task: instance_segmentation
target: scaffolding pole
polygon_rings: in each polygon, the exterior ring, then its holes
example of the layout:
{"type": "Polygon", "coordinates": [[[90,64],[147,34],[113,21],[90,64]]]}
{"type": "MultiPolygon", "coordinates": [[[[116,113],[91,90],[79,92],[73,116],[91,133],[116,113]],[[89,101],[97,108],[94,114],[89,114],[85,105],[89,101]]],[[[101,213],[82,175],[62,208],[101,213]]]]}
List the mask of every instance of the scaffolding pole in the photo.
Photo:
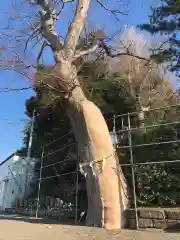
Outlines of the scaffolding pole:
{"type": "Polygon", "coordinates": [[[78,177],[79,171],[79,157],[77,163],[76,178],[76,202],[75,217],[75,224],[77,224],[78,220],[78,197],[79,183],[79,175],[78,177]]]}
{"type": "MultiPolygon", "coordinates": [[[[35,117],[36,113],[35,108],[33,112],[33,117],[31,122],[30,135],[28,146],[27,157],[27,163],[28,163],[30,159],[31,155],[32,142],[33,138],[34,125],[35,121],[35,117]]],[[[29,173],[28,168],[28,164],[27,164],[26,177],[25,182],[24,193],[24,197],[25,197],[27,189],[28,179],[28,175],[29,173]]]]}
{"type": "Polygon", "coordinates": [[[128,137],[130,154],[131,167],[132,175],[133,190],[134,206],[135,210],[136,224],[136,228],[138,231],[139,227],[138,215],[137,202],[136,192],[135,177],[135,166],[133,157],[132,144],[131,126],[130,114],[128,114],[128,137]]]}
{"type": "Polygon", "coordinates": [[[40,197],[41,183],[42,175],[42,171],[43,167],[42,169],[43,164],[44,154],[44,146],[42,149],[41,161],[40,174],[40,176],[38,186],[38,195],[37,199],[36,214],[36,219],[38,216],[39,207],[40,197]]]}

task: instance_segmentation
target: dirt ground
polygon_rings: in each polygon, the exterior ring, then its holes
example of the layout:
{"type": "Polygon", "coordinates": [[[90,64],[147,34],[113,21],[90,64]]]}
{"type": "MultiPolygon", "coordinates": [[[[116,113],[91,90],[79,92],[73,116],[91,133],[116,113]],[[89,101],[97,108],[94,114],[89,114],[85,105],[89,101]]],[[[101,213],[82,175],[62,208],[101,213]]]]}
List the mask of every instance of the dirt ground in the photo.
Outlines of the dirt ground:
{"type": "Polygon", "coordinates": [[[155,239],[162,240],[173,240],[180,239],[180,232],[167,232],[156,230],[144,230],[140,231],[126,230],[111,231],[107,231],[103,229],[83,227],[81,226],[76,226],[66,225],[60,224],[55,221],[44,219],[40,219],[20,217],[11,215],[0,215],[0,240],[41,240],[39,239],[48,240],[52,239],[55,240],[74,240],[95,239],[99,240],[110,239],[114,240],[118,239],[123,240],[151,240],[155,239]]]}

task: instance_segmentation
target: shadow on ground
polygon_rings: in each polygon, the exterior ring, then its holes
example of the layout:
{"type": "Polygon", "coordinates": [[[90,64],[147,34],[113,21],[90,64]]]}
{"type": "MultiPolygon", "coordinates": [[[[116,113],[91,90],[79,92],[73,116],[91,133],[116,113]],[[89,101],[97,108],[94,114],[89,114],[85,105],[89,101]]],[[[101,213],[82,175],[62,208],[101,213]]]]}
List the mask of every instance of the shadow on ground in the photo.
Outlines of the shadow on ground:
{"type": "MultiPolygon", "coordinates": [[[[61,221],[56,219],[42,218],[29,217],[13,214],[15,215],[5,214],[0,214],[0,221],[3,220],[17,221],[22,222],[34,224],[39,224],[56,225],[63,225],[80,226],[86,226],[84,225],[86,224],[82,223],[75,224],[75,221],[71,219],[72,220],[65,220],[61,221]]],[[[165,233],[180,233],[180,223],[176,223],[171,226],[165,229],[164,230],[165,233]]],[[[147,231],[147,229],[140,229],[140,233],[142,231],[147,231]]],[[[148,229],[151,230],[156,230],[154,229],[148,229]]]]}
{"type": "Polygon", "coordinates": [[[0,215],[0,221],[2,220],[19,221],[28,223],[37,224],[49,224],[49,225],[53,224],[58,225],[56,224],[67,225],[82,226],[85,224],[75,224],[75,221],[71,219],[72,220],[65,220],[61,221],[56,219],[42,218],[28,217],[19,215],[1,214],[0,215]]]}
{"type": "Polygon", "coordinates": [[[180,233],[180,223],[176,223],[171,226],[165,229],[164,231],[168,233],[180,233]]]}

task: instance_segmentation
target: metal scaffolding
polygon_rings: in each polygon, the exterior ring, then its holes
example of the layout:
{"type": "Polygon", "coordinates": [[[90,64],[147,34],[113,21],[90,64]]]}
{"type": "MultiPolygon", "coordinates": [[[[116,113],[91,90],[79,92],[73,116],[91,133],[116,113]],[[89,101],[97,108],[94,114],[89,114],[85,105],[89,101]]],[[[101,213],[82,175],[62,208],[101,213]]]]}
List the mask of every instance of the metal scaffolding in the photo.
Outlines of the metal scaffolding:
{"type": "MultiPolygon", "coordinates": [[[[131,121],[132,116],[138,115],[138,112],[134,112],[130,113],[118,115],[108,120],[113,122],[113,128],[109,130],[114,134],[120,135],[127,133],[128,144],[124,146],[119,145],[117,135],[115,141],[116,148],[121,150],[126,149],[129,151],[130,157],[130,163],[120,163],[121,167],[131,167],[132,186],[136,223],[136,228],[139,229],[138,208],[136,186],[136,169],[138,166],[160,164],[167,164],[180,163],[180,159],[168,160],[164,159],[163,161],[158,160],[156,161],[135,162],[134,157],[134,149],[138,148],[143,149],[144,147],[151,146],[165,145],[175,143],[180,144],[180,139],[170,139],[167,141],[160,141],[156,142],[154,141],[147,143],[137,144],[133,144],[132,137],[132,133],[135,131],[146,130],[152,128],[166,126],[177,126],[180,122],[177,118],[175,121],[170,122],[166,122],[149,125],[137,126],[133,127],[131,121]],[[119,129],[115,128],[119,120],[121,128],[119,129]]],[[[58,177],[69,175],[74,175],[76,180],[74,184],[75,188],[75,217],[74,217],[76,224],[78,220],[78,201],[79,181],[78,177],[79,169],[79,158],[78,153],[75,158],[69,158],[49,164],[44,164],[44,159],[51,156],[51,157],[60,152],[64,150],[73,147],[77,143],[73,142],[58,149],[56,149],[50,152],[46,153],[45,149],[56,142],[68,137],[73,134],[71,132],[63,136],[62,136],[43,146],[41,159],[39,171],[39,178],[33,180],[38,182],[37,204],[36,213],[36,217],[38,217],[40,197],[41,193],[41,185],[42,181],[53,178],[58,177]],[[47,168],[53,167],[60,166],[66,162],[70,161],[75,159],[77,162],[77,167],[75,171],[68,172],[64,173],[59,173],[56,168],[56,173],[55,175],[43,177],[43,170],[47,168]]],[[[174,105],[166,107],[153,109],[149,109],[147,113],[161,110],[168,110],[168,109],[180,107],[180,105],[174,105]]]]}

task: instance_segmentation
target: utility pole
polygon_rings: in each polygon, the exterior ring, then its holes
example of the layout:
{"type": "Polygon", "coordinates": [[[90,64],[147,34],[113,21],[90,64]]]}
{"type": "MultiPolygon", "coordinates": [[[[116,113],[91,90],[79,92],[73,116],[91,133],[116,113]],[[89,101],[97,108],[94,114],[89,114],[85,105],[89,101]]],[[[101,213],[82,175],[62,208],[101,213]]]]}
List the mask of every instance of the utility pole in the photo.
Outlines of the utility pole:
{"type": "Polygon", "coordinates": [[[27,157],[26,155],[27,162],[26,160],[27,164],[26,166],[27,166],[26,174],[25,178],[26,177],[25,183],[24,196],[25,196],[27,190],[28,178],[28,165],[30,164],[28,164],[30,160],[31,154],[32,143],[33,137],[34,125],[36,112],[34,108],[33,115],[31,122],[30,134],[28,146],[27,157]]]}

